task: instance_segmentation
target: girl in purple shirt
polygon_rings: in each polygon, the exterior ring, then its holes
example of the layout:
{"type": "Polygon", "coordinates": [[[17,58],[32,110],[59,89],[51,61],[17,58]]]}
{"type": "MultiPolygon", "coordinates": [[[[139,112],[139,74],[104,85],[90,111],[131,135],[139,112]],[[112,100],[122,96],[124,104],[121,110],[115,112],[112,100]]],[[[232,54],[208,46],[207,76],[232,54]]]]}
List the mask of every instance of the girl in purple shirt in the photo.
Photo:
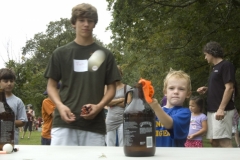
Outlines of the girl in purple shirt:
{"type": "Polygon", "coordinates": [[[190,98],[189,104],[189,108],[191,111],[191,117],[189,129],[189,132],[186,143],[185,142],[185,147],[203,147],[202,138],[202,137],[207,131],[207,118],[205,114],[203,113],[204,101],[201,97],[197,96],[194,96],[190,98]]]}

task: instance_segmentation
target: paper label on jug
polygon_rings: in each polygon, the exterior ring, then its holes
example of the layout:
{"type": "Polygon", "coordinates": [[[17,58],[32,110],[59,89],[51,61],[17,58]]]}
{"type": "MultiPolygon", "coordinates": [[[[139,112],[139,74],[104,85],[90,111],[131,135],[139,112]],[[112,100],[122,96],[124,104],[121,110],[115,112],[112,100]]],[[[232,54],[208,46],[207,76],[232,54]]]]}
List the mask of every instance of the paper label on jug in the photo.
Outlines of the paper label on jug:
{"type": "Polygon", "coordinates": [[[152,123],[148,121],[143,121],[145,122],[141,122],[139,126],[140,126],[140,128],[139,131],[140,129],[139,133],[142,134],[152,133],[152,123]]]}
{"type": "Polygon", "coordinates": [[[153,137],[151,136],[147,137],[146,138],[146,147],[149,148],[153,147],[153,137]]]}
{"type": "Polygon", "coordinates": [[[134,135],[136,134],[138,126],[137,128],[137,125],[139,125],[135,122],[125,122],[124,125],[124,133],[125,137],[124,138],[126,147],[127,146],[132,146],[133,140],[135,136],[134,135]]]}
{"type": "Polygon", "coordinates": [[[124,121],[124,140],[125,146],[137,146],[135,145],[142,146],[146,146],[144,147],[149,148],[153,147],[153,140],[152,136],[149,136],[153,133],[152,124],[150,121],[145,121],[138,123],[135,121],[124,121]]]}

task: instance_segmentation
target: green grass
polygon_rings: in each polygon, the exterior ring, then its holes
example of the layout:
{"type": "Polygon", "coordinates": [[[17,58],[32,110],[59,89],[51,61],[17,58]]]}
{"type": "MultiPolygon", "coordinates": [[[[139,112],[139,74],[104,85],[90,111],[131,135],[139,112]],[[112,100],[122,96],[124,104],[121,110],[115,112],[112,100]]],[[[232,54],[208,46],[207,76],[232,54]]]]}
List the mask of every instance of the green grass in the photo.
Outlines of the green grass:
{"type": "Polygon", "coordinates": [[[28,137],[29,131],[27,131],[24,138],[22,139],[21,139],[23,132],[20,132],[19,135],[19,145],[41,145],[41,132],[39,131],[32,131],[31,136],[28,140],[28,137]]]}
{"type": "Polygon", "coordinates": [[[203,147],[211,147],[211,145],[209,141],[209,140],[204,137],[203,140],[203,147]]]}

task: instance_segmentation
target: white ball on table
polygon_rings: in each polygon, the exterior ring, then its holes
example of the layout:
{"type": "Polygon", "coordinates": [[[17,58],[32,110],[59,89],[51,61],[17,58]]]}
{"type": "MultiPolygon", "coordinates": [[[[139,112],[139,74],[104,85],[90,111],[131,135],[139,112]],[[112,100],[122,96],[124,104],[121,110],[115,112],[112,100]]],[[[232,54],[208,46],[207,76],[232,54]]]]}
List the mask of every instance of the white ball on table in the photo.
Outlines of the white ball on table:
{"type": "Polygon", "coordinates": [[[9,154],[12,153],[13,149],[13,146],[10,144],[5,144],[2,149],[3,151],[7,151],[5,152],[9,154]]]}

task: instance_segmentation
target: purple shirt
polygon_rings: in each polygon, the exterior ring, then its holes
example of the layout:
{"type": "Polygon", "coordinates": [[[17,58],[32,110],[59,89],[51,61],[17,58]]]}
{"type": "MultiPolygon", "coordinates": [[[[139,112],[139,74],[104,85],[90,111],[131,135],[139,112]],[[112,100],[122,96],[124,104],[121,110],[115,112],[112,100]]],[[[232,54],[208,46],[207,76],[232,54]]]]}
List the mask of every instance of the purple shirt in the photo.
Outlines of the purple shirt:
{"type": "MultiPolygon", "coordinates": [[[[202,122],[206,120],[207,120],[207,116],[206,115],[202,113],[203,114],[201,114],[197,116],[191,116],[189,131],[189,134],[187,135],[191,135],[197,132],[202,129],[202,122]]],[[[198,137],[194,137],[193,140],[202,140],[202,136],[196,136],[198,137]]]]}
{"type": "Polygon", "coordinates": [[[165,106],[167,102],[167,100],[166,96],[164,96],[161,101],[161,107],[165,106]]]}

